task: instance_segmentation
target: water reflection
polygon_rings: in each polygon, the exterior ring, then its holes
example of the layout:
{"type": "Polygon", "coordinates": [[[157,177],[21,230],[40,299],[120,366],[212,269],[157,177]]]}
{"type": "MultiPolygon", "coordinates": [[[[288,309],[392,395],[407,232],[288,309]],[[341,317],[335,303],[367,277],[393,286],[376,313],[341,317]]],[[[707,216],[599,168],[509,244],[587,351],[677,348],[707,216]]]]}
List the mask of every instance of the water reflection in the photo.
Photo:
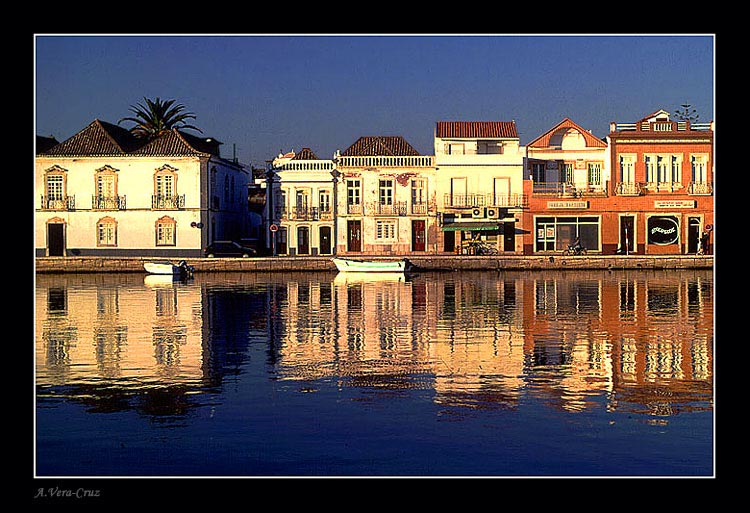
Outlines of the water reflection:
{"type": "Polygon", "coordinates": [[[135,274],[43,275],[36,276],[36,381],[40,398],[67,397],[87,405],[93,411],[134,410],[153,417],[183,415],[228,381],[248,372],[251,348],[261,346],[265,355],[257,377],[298,384],[301,391],[315,392],[320,379],[340,387],[394,394],[427,390],[442,414],[485,409],[515,409],[531,397],[554,409],[573,412],[602,407],[666,420],[684,410],[712,409],[713,381],[713,277],[709,271],[580,272],[428,273],[406,279],[362,277],[328,273],[252,274],[200,274],[187,283],[159,280],[135,274]]]}

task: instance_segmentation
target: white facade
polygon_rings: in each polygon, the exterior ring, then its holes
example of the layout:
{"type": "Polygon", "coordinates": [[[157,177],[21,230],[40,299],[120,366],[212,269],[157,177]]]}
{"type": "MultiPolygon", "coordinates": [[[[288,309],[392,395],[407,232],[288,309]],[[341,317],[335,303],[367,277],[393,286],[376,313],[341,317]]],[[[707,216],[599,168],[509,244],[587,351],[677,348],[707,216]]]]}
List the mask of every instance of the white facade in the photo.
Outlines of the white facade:
{"type": "Polygon", "coordinates": [[[204,246],[216,239],[239,239],[246,234],[248,220],[247,193],[248,173],[241,165],[220,158],[217,153],[207,152],[206,147],[219,148],[215,141],[192,137],[173,131],[146,145],[138,144],[117,126],[96,121],[74,136],[35,158],[35,246],[37,256],[138,256],[199,257],[204,246]],[[205,147],[196,149],[201,142],[205,147]]]}
{"type": "Polygon", "coordinates": [[[516,236],[522,212],[527,200],[523,192],[524,150],[521,146],[514,122],[438,122],[434,140],[438,210],[441,216],[443,237],[443,251],[461,253],[474,252],[469,246],[481,241],[489,252],[522,252],[521,238],[516,236]]]}
{"type": "Polygon", "coordinates": [[[273,179],[266,201],[266,217],[269,221],[267,243],[267,248],[270,253],[278,255],[330,255],[334,253],[334,185],[332,172],[334,168],[333,160],[318,159],[310,149],[304,149],[298,153],[292,152],[278,156],[271,164],[273,179]],[[275,225],[274,232],[270,231],[271,225],[275,225]]]}

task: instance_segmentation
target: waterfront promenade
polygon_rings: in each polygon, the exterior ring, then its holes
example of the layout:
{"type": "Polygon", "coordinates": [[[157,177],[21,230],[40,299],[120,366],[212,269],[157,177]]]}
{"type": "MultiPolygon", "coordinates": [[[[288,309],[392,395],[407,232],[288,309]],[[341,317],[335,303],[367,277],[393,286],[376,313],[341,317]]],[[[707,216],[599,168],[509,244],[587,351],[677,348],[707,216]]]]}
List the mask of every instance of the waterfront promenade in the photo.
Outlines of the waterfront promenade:
{"type": "MultiPolygon", "coordinates": [[[[555,255],[511,256],[475,256],[433,255],[415,256],[411,255],[407,258],[417,269],[427,271],[482,270],[559,270],[690,269],[711,269],[714,263],[714,255],[607,255],[571,256],[555,255]]],[[[304,256],[298,257],[280,256],[274,257],[240,258],[184,258],[198,272],[265,272],[336,271],[330,256],[304,256]]],[[[37,257],[35,263],[36,273],[133,272],[145,273],[142,263],[156,259],[145,257],[114,258],[110,257],[37,257]]],[[[377,257],[378,260],[393,260],[397,257],[377,257]]],[[[177,262],[182,259],[177,257],[170,260],[177,262]]]]}

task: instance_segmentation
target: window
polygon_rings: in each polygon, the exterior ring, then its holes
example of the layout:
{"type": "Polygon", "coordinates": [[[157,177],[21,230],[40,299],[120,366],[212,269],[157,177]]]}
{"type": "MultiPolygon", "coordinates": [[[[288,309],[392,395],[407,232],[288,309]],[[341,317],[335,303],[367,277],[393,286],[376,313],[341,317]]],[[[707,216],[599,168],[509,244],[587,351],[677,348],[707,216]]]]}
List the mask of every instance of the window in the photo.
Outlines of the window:
{"type": "Polygon", "coordinates": [[[47,199],[53,201],[61,201],[64,196],[64,177],[61,175],[48,175],[47,178],[47,182],[46,189],[47,199]]]}
{"type": "Polygon", "coordinates": [[[679,184],[681,181],[681,174],[682,160],[681,155],[645,155],[644,160],[646,168],[646,182],[651,185],[667,184],[668,185],[679,184]]]}
{"type": "Polygon", "coordinates": [[[620,179],[622,183],[635,183],[635,177],[634,166],[635,160],[633,156],[625,155],[621,155],[619,160],[620,168],[620,179]]]}
{"type": "Polygon", "coordinates": [[[154,195],[152,199],[152,208],[157,209],[172,209],[185,207],[183,203],[176,195],[176,169],[166,165],[157,170],[154,176],[154,195]]]}
{"type": "Polygon", "coordinates": [[[42,209],[64,209],[70,207],[69,203],[71,199],[66,196],[66,171],[58,166],[54,166],[45,172],[45,191],[42,200],[42,209]]]}
{"type": "Polygon", "coordinates": [[[587,179],[589,185],[601,185],[601,163],[588,163],[588,168],[587,179]]]}
{"type": "Polygon", "coordinates": [[[379,182],[379,201],[381,205],[393,205],[393,180],[387,179],[380,179],[379,182]]]}
{"type": "Polygon", "coordinates": [[[360,179],[354,180],[347,180],[347,205],[360,205],[361,198],[360,197],[360,179]]]}
{"type": "Polygon", "coordinates": [[[156,246],[176,246],[176,223],[174,219],[166,216],[159,219],[156,223],[156,246]]]}
{"type": "Polygon", "coordinates": [[[546,182],[546,172],[545,174],[546,167],[546,163],[534,163],[531,168],[532,174],[532,180],[535,182],[546,182]]]}
{"type": "Polygon", "coordinates": [[[327,190],[323,190],[319,192],[319,207],[321,212],[331,212],[331,192],[327,190]]]}
{"type": "Polygon", "coordinates": [[[396,220],[378,220],[376,223],[376,240],[380,241],[389,240],[396,240],[396,220]]]}
{"type": "Polygon", "coordinates": [[[700,183],[707,183],[706,162],[707,159],[705,155],[692,155],[691,158],[691,178],[693,182],[700,183]]]}
{"type": "Polygon", "coordinates": [[[563,163],[561,167],[560,178],[560,183],[573,184],[573,163],[563,163]]]}
{"type": "Polygon", "coordinates": [[[424,209],[426,202],[427,193],[426,188],[426,179],[411,179],[411,198],[412,208],[414,213],[426,213],[426,209],[424,209]]]}
{"type": "Polygon", "coordinates": [[[582,245],[590,251],[599,251],[599,245],[600,219],[593,217],[540,217],[536,219],[536,251],[562,251],[578,237],[582,245]]]}
{"type": "Polygon", "coordinates": [[[116,221],[112,218],[106,217],[97,222],[97,246],[107,246],[111,247],[117,245],[116,235],[117,227],[116,221]]]}

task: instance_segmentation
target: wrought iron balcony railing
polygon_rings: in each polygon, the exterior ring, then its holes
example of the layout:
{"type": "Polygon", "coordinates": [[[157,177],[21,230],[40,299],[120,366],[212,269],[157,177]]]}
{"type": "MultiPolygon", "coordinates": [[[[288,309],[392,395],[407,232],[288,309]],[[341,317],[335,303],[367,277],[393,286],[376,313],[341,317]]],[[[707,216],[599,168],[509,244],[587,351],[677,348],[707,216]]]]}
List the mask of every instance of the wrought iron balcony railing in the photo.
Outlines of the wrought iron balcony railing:
{"type": "Polygon", "coordinates": [[[691,182],[688,187],[688,194],[695,195],[709,195],[713,194],[713,184],[705,182],[691,182]]]}
{"type": "Polygon", "coordinates": [[[124,195],[112,196],[108,196],[92,195],[92,210],[126,210],[126,198],[124,195]]]}
{"type": "Polygon", "coordinates": [[[181,195],[173,195],[169,196],[163,195],[152,195],[152,209],[157,210],[173,210],[185,208],[185,194],[181,195]]]}
{"type": "Polygon", "coordinates": [[[620,182],[616,184],[616,194],[620,196],[638,196],[643,194],[643,188],[640,183],[636,182],[620,182]]]}
{"type": "Polygon", "coordinates": [[[282,220],[304,220],[309,221],[328,220],[332,220],[332,212],[330,208],[310,207],[293,207],[289,209],[285,207],[280,207],[275,209],[276,218],[282,220]]]}
{"type": "Polygon", "coordinates": [[[497,195],[489,193],[485,194],[472,193],[470,194],[456,194],[446,193],[444,196],[444,207],[451,208],[473,208],[478,207],[525,208],[528,206],[528,198],[523,194],[517,194],[497,195]]]}
{"type": "Polygon", "coordinates": [[[41,210],[65,210],[70,211],[75,210],[75,196],[59,196],[61,197],[43,195],[41,198],[41,210]]]}

